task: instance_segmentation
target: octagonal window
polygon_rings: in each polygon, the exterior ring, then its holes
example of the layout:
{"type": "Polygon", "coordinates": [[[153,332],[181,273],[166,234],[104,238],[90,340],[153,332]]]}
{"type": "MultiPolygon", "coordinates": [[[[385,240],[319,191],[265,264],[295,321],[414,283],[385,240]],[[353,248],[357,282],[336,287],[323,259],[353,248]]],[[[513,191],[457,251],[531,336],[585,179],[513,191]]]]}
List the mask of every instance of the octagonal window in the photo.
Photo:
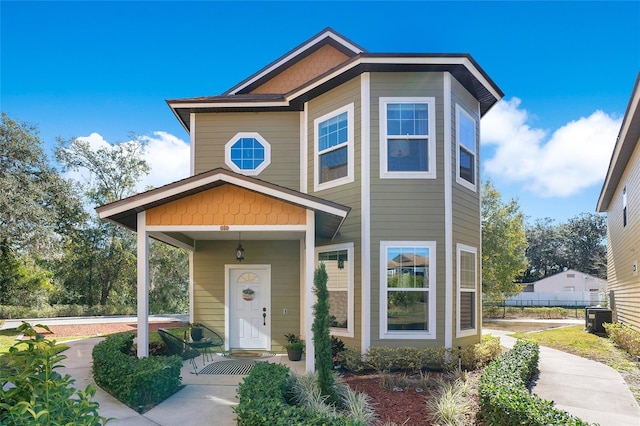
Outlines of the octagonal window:
{"type": "Polygon", "coordinates": [[[257,175],[265,169],[270,164],[271,158],[270,145],[262,136],[255,132],[242,132],[235,135],[225,146],[225,162],[233,171],[247,175],[257,175]]]}

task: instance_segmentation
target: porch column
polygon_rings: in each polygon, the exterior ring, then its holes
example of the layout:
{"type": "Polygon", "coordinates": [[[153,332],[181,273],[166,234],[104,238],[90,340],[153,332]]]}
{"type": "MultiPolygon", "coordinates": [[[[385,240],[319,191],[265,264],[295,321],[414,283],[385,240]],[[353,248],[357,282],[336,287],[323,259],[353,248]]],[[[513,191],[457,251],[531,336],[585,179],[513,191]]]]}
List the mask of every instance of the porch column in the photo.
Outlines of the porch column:
{"type": "Polygon", "coordinates": [[[305,319],[304,324],[304,334],[306,342],[305,359],[307,372],[315,372],[315,345],[313,341],[312,325],[313,323],[313,306],[315,301],[315,297],[313,293],[313,280],[315,268],[315,215],[313,210],[306,210],[306,219],[307,225],[305,239],[305,256],[304,307],[303,315],[305,319]]]}
{"type": "Polygon", "coordinates": [[[148,357],[149,353],[148,300],[148,237],[146,229],[146,214],[143,210],[142,212],[137,213],[137,355],[139,358],[148,357]]]}

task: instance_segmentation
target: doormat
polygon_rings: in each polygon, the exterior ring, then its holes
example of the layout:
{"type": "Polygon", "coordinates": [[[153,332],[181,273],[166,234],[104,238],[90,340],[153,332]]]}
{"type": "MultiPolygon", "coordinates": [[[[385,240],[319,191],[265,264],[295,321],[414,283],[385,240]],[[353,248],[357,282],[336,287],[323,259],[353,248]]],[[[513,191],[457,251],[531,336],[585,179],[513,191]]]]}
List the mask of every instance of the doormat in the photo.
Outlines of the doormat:
{"type": "Polygon", "coordinates": [[[228,358],[247,359],[255,359],[268,358],[272,357],[276,355],[275,353],[259,352],[234,352],[232,353],[225,353],[224,356],[228,358]]]}
{"type": "Polygon", "coordinates": [[[247,375],[256,363],[255,361],[247,360],[226,360],[213,363],[206,366],[199,371],[198,374],[225,375],[247,375]]]}

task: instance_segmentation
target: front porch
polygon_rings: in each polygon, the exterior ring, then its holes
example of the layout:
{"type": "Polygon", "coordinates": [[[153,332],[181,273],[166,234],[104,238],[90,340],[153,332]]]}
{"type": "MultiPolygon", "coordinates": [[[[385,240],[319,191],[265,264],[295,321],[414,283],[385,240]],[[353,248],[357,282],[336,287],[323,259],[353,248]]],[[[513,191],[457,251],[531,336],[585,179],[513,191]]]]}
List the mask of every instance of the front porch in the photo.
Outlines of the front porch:
{"type": "Polygon", "coordinates": [[[216,169],[97,208],[100,217],[137,231],[138,293],[138,357],[148,356],[148,243],[150,237],[188,251],[190,262],[190,322],[202,322],[224,337],[226,349],[253,349],[276,352],[282,351],[286,333],[302,334],[307,341],[305,367],[308,372],[314,370],[314,349],[311,338],[313,295],[314,250],[317,238],[332,240],[351,208],[222,169],[216,169]],[[235,255],[241,243],[244,249],[244,259],[235,255]],[[252,300],[242,299],[242,291],[252,292],[252,300]]]}

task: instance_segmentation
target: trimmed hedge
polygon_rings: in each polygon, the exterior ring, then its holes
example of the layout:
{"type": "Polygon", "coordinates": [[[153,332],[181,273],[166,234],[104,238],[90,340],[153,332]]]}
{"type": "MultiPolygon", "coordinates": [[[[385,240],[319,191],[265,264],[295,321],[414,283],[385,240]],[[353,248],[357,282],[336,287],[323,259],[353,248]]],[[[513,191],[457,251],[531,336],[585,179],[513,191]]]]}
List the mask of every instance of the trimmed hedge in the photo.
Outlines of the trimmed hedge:
{"type": "Polygon", "coordinates": [[[350,348],[338,353],[337,358],[342,367],[349,371],[356,372],[372,369],[381,373],[387,371],[398,371],[417,372],[424,369],[433,370],[454,370],[460,365],[464,369],[473,370],[481,368],[501,354],[502,350],[499,338],[491,336],[483,336],[481,343],[466,346],[459,348],[431,347],[427,348],[411,347],[371,347],[363,357],[358,350],[350,348]]]}
{"type": "Polygon", "coordinates": [[[151,407],[161,402],[181,388],[181,381],[180,372],[183,361],[179,356],[159,356],[147,357],[142,359],[129,355],[134,337],[134,333],[123,333],[109,336],[93,348],[93,377],[99,386],[130,407],[137,410],[151,407]]]}
{"type": "Polygon", "coordinates": [[[619,347],[632,356],[640,356],[640,332],[634,330],[628,325],[624,325],[620,323],[605,323],[604,327],[610,339],[619,347]]]}
{"type": "Polygon", "coordinates": [[[244,378],[239,387],[237,393],[240,402],[234,409],[238,426],[254,426],[267,424],[272,426],[309,425],[338,426],[359,424],[342,417],[330,417],[313,411],[308,408],[295,405],[288,400],[289,392],[291,385],[289,368],[281,364],[263,363],[258,363],[253,368],[248,376],[244,378]]]}
{"type": "Polygon", "coordinates": [[[505,426],[517,426],[524,425],[535,426],[558,425],[581,426],[590,424],[578,418],[574,417],[563,411],[554,408],[554,402],[546,401],[528,391],[528,386],[532,378],[537,371],[539,355],[539,345],[533,342],[518,340],[512,350],[492,362],[485,368],[480,380],[479,390],[480,394],[481,416],[486,424],[499,424],[505,426]]]}

